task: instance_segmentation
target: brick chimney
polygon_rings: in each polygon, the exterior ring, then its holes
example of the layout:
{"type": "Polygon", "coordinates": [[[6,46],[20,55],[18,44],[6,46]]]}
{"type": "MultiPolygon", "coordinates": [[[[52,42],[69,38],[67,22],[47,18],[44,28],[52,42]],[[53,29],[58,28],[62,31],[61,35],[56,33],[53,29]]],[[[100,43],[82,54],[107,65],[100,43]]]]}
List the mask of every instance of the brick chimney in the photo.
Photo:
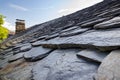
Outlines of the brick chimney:
{"type": "Polygon", "coordinates": [[[16,19],[16,34],[20,32],[25,31],[25,20],[16,19]]]}

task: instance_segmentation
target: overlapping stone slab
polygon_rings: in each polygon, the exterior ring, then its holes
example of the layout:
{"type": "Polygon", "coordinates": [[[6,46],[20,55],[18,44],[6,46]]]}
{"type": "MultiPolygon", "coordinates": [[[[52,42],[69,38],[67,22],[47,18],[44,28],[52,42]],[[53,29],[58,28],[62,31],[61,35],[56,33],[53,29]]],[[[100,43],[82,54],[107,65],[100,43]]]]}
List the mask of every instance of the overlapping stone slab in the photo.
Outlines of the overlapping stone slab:
{"type": "Polygon", "coordinates": [[[28,51],[24,53],[23,58],[24,56],[24,60],[25,59],[28,61],[36,61],[41,59],[47,56],[48,56],[49,53],[53,51],[54,50],[43,48],[41,46],[39,47],[35,47],[28,51]]]}
{"type": "Polygon", "coordinates": [[[102,30],[97,31],[99,30],[92,30],[79,35],[69,37],[65,37],[59,38],[59,37],[46,41],[40,41],[36,44],[39,45],[37,44],[44,46],[44,47],[53,48],[75,48],[79,47],[88,48],[92,47],[93,48],[98,48],[99,50],[106,51],[116,49],[120,47],[120,36],[119,38],[120,34],[120,27],[119,29],[105,30],[100,31],[102,30]]]}
{"type": "Polygon", "coordinates": [[[101,63],[103,60],[108,54],[108,52],[102,52],[98,50],[94,49],[86,49],[84,50],[83,50],[78,53],[77,54],[78,57],[86,59],[92,61],[96,62],[101,63]]]}
{"type": "Polygon", "coordinates": [[[38,38],[31,41],[30,42],[30,43],[34,43],[35,42],[46,38],[46,36],[42,36],[38,38]]]}
{"type": "Polygon", "coordinates": [[[24,52],[30,50],[32,47],[30,43],[25,43],[27,44],[17,44],[12,48],[13,52],[14,55],[20,52],[24,52]]]}
{"type": "Polygon", "coordinates": [[[99,19],[90,21],[81,25],[81,27],[85,28],[88,27],[92,27],[97,24],[110,19],[111,18],[101,18],[99,19]]]}
{"type": "Polygon", "coordinates": [[[79,27],[80,26],[75,26],[71,27],[61,31],[60,33],[61,33],[73,30],[79,27]]]}
{"type": "Polygon", "coordinates": [[[49,40],[57,37],[60,35],[57,33],[52,35],[47,35],[45,39],[45,40],[49,40]]]}
{"type": "Polygon", "coordinates": [[[112,19],[101,23],[95,25],[94,28],[97,29],[103,29],[116,28],[120,28],[120,17],[116,17],[112,19]]]}
{"type": "Polygon", "coordinates": [[[26,45],[20,48],[20,51],[23,52],[30,50],[32,47],[32,46],[33,45],[29,44],[27,45],[26,45]]]}
{"type": "Polygon", "coordinates": [[[79,27],[80,28],[77,28],[74,30],[67,31],[60,34],[60,37],[67,37],[77,35],[85,32],[91,29],[89,28],[85,28],[83,29],[79,27]]]}
{"type": "Polygon", "coordinates": [[[93,78],[95,74],[98,67],[98,65],[93,63],[94,64],[90,63],[89,63],[83,60],[84,59],[79,59],[76,57],[76,53],[77,53],[81,50],[73,49],[69,49],[65,50],[56,50],[54,51],[49,55],[45,58],[43,59],[34,66],[32,71],[33,75],[34,76],[32,76],[34,80],[41,80],[39,79],[44,80],[94,80],[93,78]]]}
{"type": "Polygon", "coordinates": [[[98,15],[98,17],[109,16],[113,16],[120,15],[120,8],[118,7],[119,8],[115,8],[102,13],[103,14],[98,15]]]}
{"type": "Polygon", "coordinates": [[[98,70],[98,73],[96,77],[96,80],[120,80],[120,50],[115,50],[111,52],[103,61],[98,70]]]}
{"type": "Polygon", "coordinates": [[[13,62],[22,58],[23,58],[23,54],[25,53],[21,53],[17,54],[13,56],[8,59],[8,62],[13,62]]]}

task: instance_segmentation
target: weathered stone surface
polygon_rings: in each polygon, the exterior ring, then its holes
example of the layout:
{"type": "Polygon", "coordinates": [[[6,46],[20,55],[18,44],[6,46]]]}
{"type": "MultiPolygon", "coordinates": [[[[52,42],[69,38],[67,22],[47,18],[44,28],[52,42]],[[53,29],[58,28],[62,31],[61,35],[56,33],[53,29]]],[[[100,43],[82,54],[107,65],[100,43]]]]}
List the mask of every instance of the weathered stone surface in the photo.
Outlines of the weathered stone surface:
{"type": "Polygon", "coordinates": [[[36,38],[30,41],[30,43],[33,43],[37,41],[42,40],[46,38],[46,36],[42,36],[37,38],[36,38]]]}
{"type": "Polygon", "coordinates": [[[115,28],[120,28],[120,17],[116,17],[112,19],[101,23],[95,25],[94,28],[97,29],[102,29],[115,28]]]}
{"type": "Polygon", "coordinates": [[[68,28],[61,31],[60,33],[61,33],[73,30],[79,27],[80,26],[75,26],[68,28]]]}
{"type": "Polygon", "coordinates": [[[67,23],[63,28],[63,30],[71,27],[75,25],[75,22],[73,21],[68,21],[68,25],[67,23]]]}
{"type": "Polygon", "coordinates": [[[60,34],[60,37],[67,37],[77,35],[85,32],[89,30],[91,28],[87,28],[81,29],[82,28],[78,28],[75,30],[67,31],[60,34]]]}
{"type": "Polygon", "coordinates": [[[13,48],[13,55],[18,54],[20,52],[20,48],[13,48]]]}
{"type": "MultiPolygon", "coordinates": [[[[1,73],[0,78],[2,75],[5,79],[10,80],[61,80],[96,80],[93,78],[96,73],[98,66],[94,61],[91,62],[83,59],[79,57],[79,59],[75,54],[82,50],[75,50],[77,49],[90,48],[98,48],[98,49],[103,51],[110,50],[110,51],[114,49],[120,48],[120,28],[116,29],[110,29],[96,30],[92,27],[97,23],[98,25],[100,19],[106,18],[110,17],[110,19],[120,15],[120,10],[119,12],[120,4],[120,0],[107,0],[85,9],[76,12],[66,16],[63,16],[59,18],[40,24],[33,26],[32,27],[27,29],[25,32],[15,35],[4,42],[5,43],[9,42],[15,45],[10,52],[4,51],[6,52],[0,52],[1,53],[8,53],[1,56],[5,56],[0,61],[0,75],[1,73]],[[56,49],[57,48],[61,49],[53,52],[47,56],[42,56],[43,60],[40,55],[39,58],[41,60],[37,61],[34,59],[37,59],[34,57],[38,56],[39,54],[36,54],[38,50],[38,53],[40,52],[44,52],[46,51],[39,49],[41,48],[37,49],[37,47],[32,47],[34,48],[29,51],[24,53],[32,54],[32,56],[27,55],[26,59],[23,58],[15,61],[11,63],[8,63],[8,59],[12,56],[9,54],[13,54],[14,52],[18,53],[20,52],[20,48],[26,46],[22,44],[25,44],[30,42],[32,43],[36,46],[40,45],[44,47],[52,48],[56,49]],[[75,33],[79,30],[75,29],[73,30],[73,26],[77,25],[79,26],[82,24],[86,24],[88,25],[84,27],[89,27],[92,29],[81,34],[77,34],[73,36],[60,37],[58,36],[56,37],[52,36],[60,33],[61,35],[62,31],[66,31],[64,33],[68,32],[68,34],[73,32],[72,31],[76,31],[73,33],[75,33]],[[69,48],[76,48],[76,49],[72,50],[68,49],[69,48]],[[27,68],[31,63],[34,65],[27,68]],[[28,62],[28,61],[32,61],[32,60],[37,62],[28,62]],[[45,37],[43,38],[41,40],[41,37],[45,37]],[[31,57],[31,59],[29,58],[27,57],[31,57]],[[47,38],[46,40],[44,39],[47,38]],[[66,48],[67,50],[64,49],[66,48]],[[60,50],[63,49],[65,50],[60,50]],[[28,58],[29,60],[27,61],[28,58]],[[23,60],[25,61],[20,61],[23,60]]],[[[2,51],[7,49],[11,47],[4,45],[2,45],[3,47],[2,51]]],[[[100,24],[102,21],[101,19],[100,24]]],[[[113,70],[116,71],[117,69],[113,70]]],[[[16,55],[11,55],[14,56],[16,55]]],[[[108,72],[103,72],[106,73],[108,72]]]]}
{"type": "Polygon", "coordinates": [[[23,52],[30,50],[32,48],[31,44],[27,44],[29,45],[26,45],[20,48],[20,51],[23,52]]]}
{"type": "Polygon", "coordinates": [[[88,27],[92,27],[97,24],[107,20],[110,18],[102,18],[94,21],[92,21],[88,22],[81,25],[81,27],[85,28],[88,27]]]}
{"type": "Polygon", "coordinates": [[[24,58],[25,59],[28,61],[36,61],[41,59],[47,56],[48,56],[48,54],[53,50],[49,49],[43,48],[40,46],[41,47],[37,47],[33,48],[30,50],[26,52],[25,51],[24,58]]]}
{"type": "Polygon", "coordinates": [[[119,35],[120,37],[119,33],[120,35],[120,29],[115,29],[111,30],[103,30],[105,31],[101,30],[103,31],[93,30],[89,31],[79,35],[68,37],[63,37],[61,38],[57,37],[57,38],[44,42],[46,41],[39,42],[39,45],[41,45],[45,47],[52,48],[76,48],[80,47],[87,48],[93,47],[91,48],[97,48],[103,51],[106,51],[116,49],[120,47],[120,40],[119,35]]]}
{"type": "Polygon", "coordinates": [[[0,60],[0,67],[1,69],[5,67],[5,66],[9,64],[8,62],[9,58],[13,56],[13,54],[14,53],[10,52],[3,55],[0,55],[0,57],[2,57],[0,60]]]}
{"type": "Polygon", "coordinates": [[[115,15],[119,16],[120,14],[120,8],[116,8],[109,10],[100,14],[101,15],[97,15],[98,17],[109,16],[107,17],[112,16],[117,16],[115,15]]]}
{"type": "Polygon", "coordinates": [[[93,61],[100,63],[104,60],[103,59],[109,54],[106,52],[102,52],[98,50],[92,49],[86,49],[84,50],[83,50],[78,53],[77,54],[78,57],[82,58],[93,61]]]}
{"type": "Polygon", "coordinates": [[[32,44],[33,47],[41,46],[41,42],[46,42],[43,40],[39,40],[41,41],[37,41],[33,43],[32,44]]]}
{"type": "Polygon", "coordinates": [[[45,58],[43,59],[38,63],[34,66],[32,71],[33,73],[33,79],[36,80],[41,80],[39,79],[44,80],[93,80],[93,76],[95,75],[98,65],[96,64],[89,63],[81,59],[79,59],[76,57],[76,53],[80,51],[81,50],[69,49],[67,50],[58,50],[54,51],[49,55],[45,58]]]}
{"type": "Polygon", "coordinates": [[[13,62],[22,58],[23,58],[23,54],[25,53],[21,53],[17,54],[13,56],[8,59],[8,62],[13,62]]]}
{"type": "Polygon", "coordinates": [[[22,59],[19,59],[21,60],[18,60],[14,62],[9,64],[2,69],[0,71],[0,79],[5,80],[31,80],[31,76],[32,64],[26,62],[22,59]]]}
{"type": "Polygon", "coordinates": [[[55,33],[57,34],[51,35],[47,35],[45,39],[45,40],[49,40],[55,38],[59,36],[59,34],[55,33]]]}
{"type": "Polygon", "coordinates": [[[20,43],[18,44],[17,45],[16,43],[15,48],[19,48],[27,45],[30,45],[30,43],[24,43],[26,44],[20,43]]]}
{"type": "Polygon", "coordinates": [[[96,77],[96,80],[120,80],[120,50],[114,50],[116,51],[112,51],[103,61],[98,70],[98,73],[96,77]]]}
{"type": "Polygon", "coordinates": [[[11,72],[11,74],[7,75],[7,78],[5,79],[10,80],[8,79],[15,80],[31,80],[31,74],[32,76],[31,72],[32,68],[31,66],[24,67],[24,64],[23,66],[20,70],[19,67],[15,72],[11,72]]]}

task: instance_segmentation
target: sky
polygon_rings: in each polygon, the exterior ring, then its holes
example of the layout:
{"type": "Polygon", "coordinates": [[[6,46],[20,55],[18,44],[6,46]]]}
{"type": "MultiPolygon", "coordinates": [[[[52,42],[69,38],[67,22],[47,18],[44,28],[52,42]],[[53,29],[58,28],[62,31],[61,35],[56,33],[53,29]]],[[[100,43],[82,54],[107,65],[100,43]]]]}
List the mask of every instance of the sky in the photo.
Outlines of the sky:
{"type": "Polygon", "coordinates": [[[5,17],[6,15],[5,22],[4,26],[10,30],[13,31],[15,30],[15,23],[16,19],[20,19],[25,20],[26,26],[26,28],[28,28],[34,25],[42,23],[56,18],[70,14],[77,11],[85,8],[95,4],[102,1],[103,0],[0,0],[0,14],[3,14],[5,17]]]}

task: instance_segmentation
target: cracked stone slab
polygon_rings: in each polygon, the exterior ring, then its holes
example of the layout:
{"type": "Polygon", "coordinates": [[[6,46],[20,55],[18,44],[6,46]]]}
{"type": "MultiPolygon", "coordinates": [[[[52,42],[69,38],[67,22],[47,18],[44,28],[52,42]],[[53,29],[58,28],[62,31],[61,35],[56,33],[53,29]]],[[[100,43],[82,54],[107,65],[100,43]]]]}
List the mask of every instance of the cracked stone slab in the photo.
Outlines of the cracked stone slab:
{"type": "Polygon", "coordinates": [[[93,76],[94,76],[98,67],[98,65],[93,63],[89,63],[82,59],[76,57],[76,53],[77,53],[81,50],[73,49],[67,49],[65,50],[56,50],[54,51],[49,55],[45,58],[43,59],[34,66],[32,71],[33,75],[33,79],[36,80],[41,80],[39,79],[44,80],[93,80],[93,76]]]}
{"type": "Polygon", "coordinates": [[[24,53],[26,54],[23,55],[24,59],[26,59],[28,61],[36,61],[42,59],[47,56],[48,56],[49,53],[53,51],[53,50],[45,48],[44,48],[40,46],[41,47],[35,47],[30,50],[24,53]]]}
{"type": "Polygon", "coordinates": [[[113,51],[104,59],[102,63],[98,69],[98,72],[96,76],[96,80],[120,80],[120,50],[115,50],[113,51]]]}
{"type": "Polygon", "coordinates": [[[116,17],[112,19],[101,23],[95,25],[94,28],[97,29],[103,29],[116,28],[120,28],[120,17],[116,17]]]}
{"type": "Polygon", "coordinates": [[[98,50],[92,49],[86,49],[84,50],[83,50],[78,53],[77,54],[78,57],[86,59],[92,61],[96,62],[101,63],[103,60],[108,54],[108,52],[102,52],[98,50]]]}

